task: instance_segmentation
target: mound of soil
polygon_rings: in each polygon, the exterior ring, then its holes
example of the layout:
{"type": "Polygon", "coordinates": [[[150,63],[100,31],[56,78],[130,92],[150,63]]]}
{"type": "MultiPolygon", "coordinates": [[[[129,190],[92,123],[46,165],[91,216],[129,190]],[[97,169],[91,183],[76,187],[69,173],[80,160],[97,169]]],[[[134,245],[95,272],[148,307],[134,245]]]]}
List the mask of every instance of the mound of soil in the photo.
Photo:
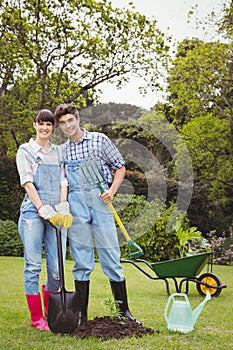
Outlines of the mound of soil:
{"type": "MultiPolygon", "coordinates": [[[[75,328],[71,335],[72,336],[83,338],[86,338],[91,336],[105,340],[113,338],[118,339],[122,338],[126,336],[131,336],[140,337],[146,334],[154,334],[154,330],[150,328],[146,328],[136,322],[132,320],[126,319],[122,319],[118,317],[113,317],[105,316],[103,317],[97,317],[92,320],[88,320],[86,324],[75,328]]],[[[160,331],[155,331],[158,333],[160,331]]]]}

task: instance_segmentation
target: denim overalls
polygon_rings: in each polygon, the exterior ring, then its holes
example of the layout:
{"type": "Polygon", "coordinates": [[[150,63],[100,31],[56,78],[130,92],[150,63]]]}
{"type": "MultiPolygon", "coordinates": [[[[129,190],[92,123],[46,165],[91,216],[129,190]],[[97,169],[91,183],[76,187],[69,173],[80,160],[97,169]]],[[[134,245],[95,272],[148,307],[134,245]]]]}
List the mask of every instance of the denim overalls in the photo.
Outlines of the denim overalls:
{"type": "MultiPolygon", "coordinates": [[[[53,292],[57,292],[59,288],[59,275],[57,251],[57,241],[55,228],[46,220],[38,216],[37,210],[26,193],[20,208],[20,214],[18,228],[24,247],[24,257],[25,261],[24,270],[24,284],[26,294],[38,294],[38,289],[39,277],[42,266],[42,254],[43,242],[44,246],[47,270],[47,279],[46,290],[53,292]]],[[[29,154],[33,161],[38,162],[38,167],[34,177],[33,183],[37,190],[43,204],[50,204],[52,207],[60,201],[60,172],[59,155],[57,150],[58,160],[58,164],[47,164],[43,163],[40,157],[35,158],[27,148],[21,147],[23,149],[29,154]]],[[[62,229],[62,235],[63,255],[65,261],[67,230],[62,229]]]]}
{"type": "MultiPolygon", "coordinates": [[[[71,253],[75,262],[73,269],[74,280],[83,281],[90,281],[90,275],[94,268],[94,245],[95,245],[103,272],[112,281],[120,282],[124,280],[123,272],[120,263],[120,251],[114,218],[108,207],[99,196],[100,191],[97,185],[88,182],[81,169],[85,162],[90,161],[92,157],[78,160],[65,160],[66,175],[68,180],[69,188],[68,199],[73,217],[73,223],[71,227],[68,231],[68,235],[71,253]]],[[[103,186],[107,189],[107,184],[103,186]]]]}

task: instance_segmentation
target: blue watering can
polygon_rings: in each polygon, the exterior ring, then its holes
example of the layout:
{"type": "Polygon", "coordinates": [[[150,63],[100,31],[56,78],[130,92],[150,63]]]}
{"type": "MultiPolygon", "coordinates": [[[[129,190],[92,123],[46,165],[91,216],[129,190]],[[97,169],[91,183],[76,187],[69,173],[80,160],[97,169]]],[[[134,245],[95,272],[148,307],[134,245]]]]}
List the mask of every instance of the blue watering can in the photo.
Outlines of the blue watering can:
{"type": "Polygon", "coordinates": [[[205,299],[192,311],[187,295],[183,293],[175,293],[170,295],[166,304],[164,312],[164,316],[167,323],[168,330],[183,332],[181,333],[187,333],[192,331],[195,324],[201,312],[207,301],[211,299],[210,293],[207,291],[205,299]]]}

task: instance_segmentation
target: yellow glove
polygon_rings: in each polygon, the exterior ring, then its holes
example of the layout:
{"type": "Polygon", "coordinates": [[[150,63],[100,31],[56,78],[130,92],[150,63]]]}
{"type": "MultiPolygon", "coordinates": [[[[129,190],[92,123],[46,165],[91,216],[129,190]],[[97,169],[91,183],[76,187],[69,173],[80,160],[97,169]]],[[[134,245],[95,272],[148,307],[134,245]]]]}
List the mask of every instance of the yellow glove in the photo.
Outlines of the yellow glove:
{"type": "Polygon", "coordinates": [[[69,213],[64,215],[63,216],[63,226],[64,228],[68,228],[72,226],[73,218],[73,216],[69,213]]]}
{"type": "Polygon", "coordinates": [[[62,225],[64,228],[68,228],[71,227],[73,221],[73,217],[70,213],[70,207],[68,201],[64,201],[55,205],[55,208],[58,213],[61,214],[63,222],[62,225]]]}
{"type": "Polygon", "coordinates": [[[52,225],[56,227],[61,226],[63,226],[63,216],[61,214],[57,213],[54,217],[46,219],[52,224],[52,225]]]}
{"type": "Polygon", "coordinates": [[[54,226],[62,226],[63,224],[63,219],[62,215],[54,210],[51,206],[47,204],[43,204],[38,210],[38,215],[47,220],[54,226]]]}

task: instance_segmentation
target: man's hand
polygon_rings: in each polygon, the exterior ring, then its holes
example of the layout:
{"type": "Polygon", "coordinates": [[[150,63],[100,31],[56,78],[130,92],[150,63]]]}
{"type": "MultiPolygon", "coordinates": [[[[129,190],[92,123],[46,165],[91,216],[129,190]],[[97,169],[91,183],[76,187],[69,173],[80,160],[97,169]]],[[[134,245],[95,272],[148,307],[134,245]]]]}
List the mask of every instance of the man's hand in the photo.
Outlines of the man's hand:
{"type": "Polygon", "coordinates": [[[47,220],[54,226],[63,226],[63,219],[62,215],[54,210],[51,206],[47,204],[43,204],[38,210],[38,215],[42,217],[43,219],[47,220]]]}
{"type": "Polygon", "coordinates": [[[73,221],[73,217],[70,213],[70,209],[69,202],[67,201],[63,201],[55,205],[55,208],[58,213],[61,214],[63,222],[63,226],[64,228],[68,228],[71,227],[73,221]]]}
{"type": "Polygon", "coordinates": [[[101,194],[100,195],[101,199],[107,204],[111,202],[113,199],[114,195],[111,190],[106,190],[101,194]]]}

